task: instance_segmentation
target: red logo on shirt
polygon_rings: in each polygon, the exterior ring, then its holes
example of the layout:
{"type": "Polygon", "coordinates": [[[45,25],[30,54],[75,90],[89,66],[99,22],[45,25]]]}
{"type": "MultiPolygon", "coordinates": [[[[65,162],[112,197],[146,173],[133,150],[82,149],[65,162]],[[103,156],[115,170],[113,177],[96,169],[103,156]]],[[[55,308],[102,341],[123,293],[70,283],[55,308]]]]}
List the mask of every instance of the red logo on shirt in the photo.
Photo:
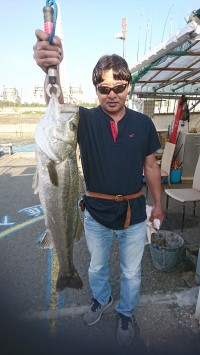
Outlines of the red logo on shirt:
{"type": "Polygon", "coordinates": [[[133,133],[128,135],[130,136],[128,137],[133,138],[135,134],[133,133]]]}

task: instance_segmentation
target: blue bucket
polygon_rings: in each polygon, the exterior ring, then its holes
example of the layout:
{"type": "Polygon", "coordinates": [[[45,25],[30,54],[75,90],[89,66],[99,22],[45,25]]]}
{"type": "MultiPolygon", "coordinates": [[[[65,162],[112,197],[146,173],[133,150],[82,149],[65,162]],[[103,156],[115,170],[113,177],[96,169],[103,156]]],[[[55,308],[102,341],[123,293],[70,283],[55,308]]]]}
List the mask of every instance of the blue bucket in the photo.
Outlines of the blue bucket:
{"type": "Polygon", "coordinates": [[[182,170],[180,169],[172,169],[170,172],[170,182],[173,183],[180,183],[182,174],[182,170]]]}

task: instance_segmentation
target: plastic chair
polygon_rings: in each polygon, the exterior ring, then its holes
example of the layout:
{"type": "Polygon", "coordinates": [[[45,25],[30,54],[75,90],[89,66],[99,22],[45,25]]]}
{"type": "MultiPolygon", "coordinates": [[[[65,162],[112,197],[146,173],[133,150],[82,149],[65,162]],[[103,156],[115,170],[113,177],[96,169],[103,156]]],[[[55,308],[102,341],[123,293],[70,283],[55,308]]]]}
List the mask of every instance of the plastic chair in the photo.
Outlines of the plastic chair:
{"type": "MultiPolygon", "coordinates": [[[[175,149],[175,144],[167,142],[166,143],[163,152],[162,156],[161,161],[158,161],[159,166],[160,164],[161,176],[161,183],[163,183],[164,176],[165,177],[167,177],[168,186],[170,187],[170,173],[172,161],[175,149]]],[[[146,183],[146,199],[148,196],[148,186],[146,183]]]]}
{"type": "Polygon", "coordinates": [[[163,152],[162,158],[161,161],[161,179],[163,182],[163,178],[166,177],[167,177],[167,179],[169,187],[170,187],[170,173],[172,162],[173,157],[175,149],[175,144],[168,142],[166,142],[163,152]]]}
{"type": "Polygon", "coordinates": [[[170,197],[182,203],[182,215],[181,232],[183,232],[185,213],[185,207],[187,202],[193,202],[193,215],[195,216],[196,201],[200,201],[200,156],[199,156],[194,175],[193,181],[192,188],[172,189],[173,188],[167,189],[165,189],[165,193],[167,194],[166,205],[166,217],[167,217],[169,202],[169,197],[170,197]]]}

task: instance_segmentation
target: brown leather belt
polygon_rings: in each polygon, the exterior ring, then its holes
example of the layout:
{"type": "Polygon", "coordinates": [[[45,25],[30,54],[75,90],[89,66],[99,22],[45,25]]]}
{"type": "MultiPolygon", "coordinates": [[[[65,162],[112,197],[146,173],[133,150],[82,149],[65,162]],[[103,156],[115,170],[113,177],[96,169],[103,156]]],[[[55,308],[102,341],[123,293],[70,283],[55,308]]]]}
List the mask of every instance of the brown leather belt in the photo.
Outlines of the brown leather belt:
{"type": "Polygon", "coordinates": [[[127,209],[127,213],[125,222],[124,226],[124,230],[128,228],[130,224],[131,214],[131,210],[129,200],[132,199],[136,198],[142,195],[142,191],[140,191],[136,193],[128,195],[112,195],[99,193],[87,191],[86,194],[87,196],[92,197],[104,199],[117,201],[118,202],[127,201],[128,204],[127,209]]]}

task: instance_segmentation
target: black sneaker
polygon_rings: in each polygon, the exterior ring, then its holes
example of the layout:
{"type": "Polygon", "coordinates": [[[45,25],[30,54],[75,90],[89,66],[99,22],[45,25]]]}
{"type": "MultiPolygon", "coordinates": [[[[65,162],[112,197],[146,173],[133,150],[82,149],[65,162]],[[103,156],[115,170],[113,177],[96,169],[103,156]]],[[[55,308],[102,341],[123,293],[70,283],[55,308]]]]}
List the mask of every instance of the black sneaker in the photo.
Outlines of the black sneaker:
{"type": "Polygon", "coordinates": [[[110,295],[109,301],[107,305],[101,305],[96,299],[92,298],[92,302],[89,306],[84,315],[84,322],[88,325],[92,325],[96,323],[100,320],[102,314],[108,307],[112,305],[113,301],[112,295],[111,297],[110,295]]]}
{"type": "Polygon", "coordinates": [[[117,339],[119,345],[126,346],[130,346],[135,336],[135,331],[133,317],[129,317],[119,313],[118,320],[117,339]]]}

